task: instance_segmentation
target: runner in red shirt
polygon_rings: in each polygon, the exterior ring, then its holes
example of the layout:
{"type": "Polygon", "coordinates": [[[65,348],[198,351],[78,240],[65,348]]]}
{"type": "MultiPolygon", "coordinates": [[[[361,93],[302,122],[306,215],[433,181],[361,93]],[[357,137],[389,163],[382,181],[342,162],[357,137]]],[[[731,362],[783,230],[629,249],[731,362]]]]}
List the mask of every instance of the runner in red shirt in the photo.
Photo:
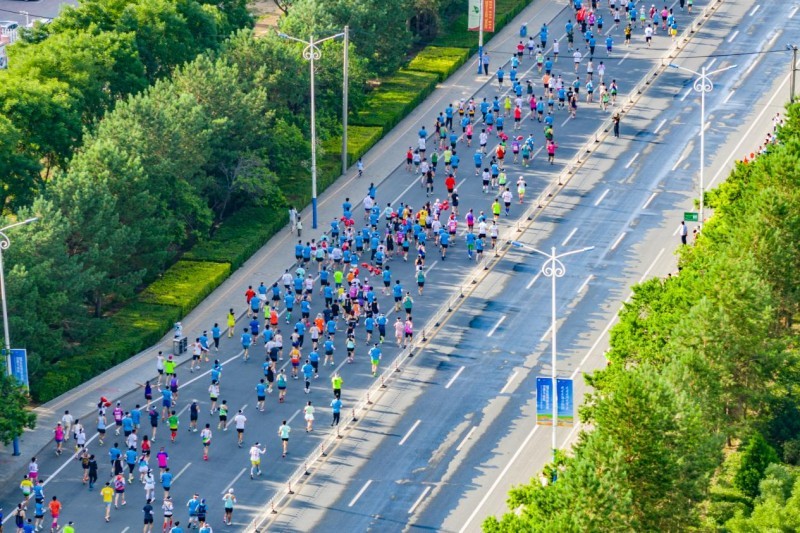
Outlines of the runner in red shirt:
{"type": "Polygon", "coordinates": [[[454,177],[451,173],[446,179],[445,181],[445,185],[448,193],[451,194],[455,188],[456,182],[454,177]]]}

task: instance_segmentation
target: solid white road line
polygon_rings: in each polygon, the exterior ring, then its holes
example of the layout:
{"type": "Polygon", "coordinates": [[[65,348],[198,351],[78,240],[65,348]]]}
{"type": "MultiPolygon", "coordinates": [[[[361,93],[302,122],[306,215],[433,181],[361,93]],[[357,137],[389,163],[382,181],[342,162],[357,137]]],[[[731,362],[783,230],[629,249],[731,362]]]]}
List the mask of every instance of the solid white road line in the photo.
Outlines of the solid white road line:
{"type": "Polygon", "coordinates": [[[761,5],[759,4],[757,4],[751,11],[748,15],[750,17],[751,17],[760,9],[761,5]]]}
{"type": "Polygon", "coordinates": [[[662,248],[659,252],[656,257],[651,264],[643,274],[639,281],[639,283],[641,283],[646,280],[650,273],[650,272],[659,260],[664,252],[665,252],[665,248],[662,248]]]}
{"type": "Polygon", "coordinates": [[[655,129],[653,133],[656,134],[660,131],[660,130],[665,124],[667,120],[665,119],[663,119],[655,129]]]}
{"type": "Polygon", "coordinates": [[[457,372],[455,374],[448,382],[445,387],[445,389],[449,389],[456,379],[458,378],[465,368],[465,366],[461,366],[457,372]]]}
{"type": "Polygon", "coordinates": [[[570,441],[575,432],[578,430],[581,424],[577,423],[576,425],[575,423],[572,429],[562,444],[561,449],[565,449],[567,445],[570,441]]]}
{"type": "Polygon", "coordinates": [[[491,337],[495,333],[497,329],[502,323],[506,318],[506,315],[503,315],[487,334],[487,337],[491,337]]]}
{"type": "Polygon", "coordinates": [[[680,157],[673,166],[671,170],[673,173],[684,160],[684,157],[680,157]]]}
{"type": "Polygon", "coordinates": [[[299,409],[295,411],[295,412],[287,421],[287,425],[292,423],[291,422],[301,413],[301,410],[299,409]]]}
{"type": "Polygon", "coordinates": [[[683,101],[692,93],[693,89],[693,87],[689,87],[681,98],[681,101],[683,101]]]}
{"type": "Polygon", "coordinates": [[[792,10],[788,16],[788,18],[793,18],[794,16],[800,8],[800,6],[795,6],[792,10]]]}
{"type": "Polygon", "coordinates": [[[426,276],[438,263],[438,260],[436,261],[434,261],[426,270],[425,268],[425,272],[426,276]]]}
{"type": "Polygon", "coordinates": [[[177,481],[177,480],[191,465],[193,463],[189,462],[174,476],[173,481],[177,481]]]}
{"type": "Polygon", "coordinates": [[[501,389],[500,394],[504,394],[514,379],[518,374],[519,373],[518,371],[514,371],[514,372],[509,378],[503,388],[501,389]]]}
{"type": "Polygon", "coordinates": [[[625,236],[627,232],[622,232],[620,235],[611,247],[611,250],[615,250],[625,236]]]}
{"type": "Polygon", "coordinates": [[[369,479],[364,485],[350,502],[349,501],[348,507],[352,507],[358,500],[363,494],[366,490],[371,484],[373,480],[369,479]]]}
{"type": "Polygon", "coordinates": [[[565,120],[561,125],[561,127],[563,127],[571,120],[571,116],[568,116],[565,120]]]}
{"type": "Polygon", "coordinates": [[[397,445],[402,446],[416,429],[422,421],[418,419],[409,430],[397,445]]]}
{"type": "Polygon", "coordinates": [[[586,287],[590,281],[593,277],[593,275],[589,275],[579,288],[578,287],[577,293],[581,293],[586,287]]]}
{"type": "Polygon", "coordinates": [[[639,156],[641,154],[637,152],[630,161],[626,164],[625,168],[627,169],[631,167],[631,166],[639,156]]]}
{"type": "Polygon", "coordinates": [[[461,450],[466,443],[471,437],[473,433],[477,428],[477,426],[473,426],[462,441],[461,442],[456,448],[457,452],[461,450]]]}
{"type": "Polygon", "coordinates": [[[727,104],[730,99],[731,99],[735,92],[735,90],[731,90],[724,100],[723,103],[727,104]]]}
{"type": "Polygon", "coordinates": [[[641,210],[647,209],[647,208],[655,197],[656,197],[657,193],[658,192],[653,192],[651,195],[642,207],[641,210]]]}
{"type": "Polygon", "coordinates": [[[536,425],[528,435],[525,440],[517,450],[510,460],[503,469],[495,481],[489,489],[484,495],[480,502],[476,505],[473,511],[459,531],[459,533],[464,533],[485,504],[488,499],[492,495],[503,478],[525,449],[533,437],[540,426],[536,425]]]}
{"type": "Polygon", "coordinates": [[[743,142],[747,141],[751,141],[752,137],[750,135],[754,127],[756,127],[763,116],[769,109],[773,101],[780,96],[781,98],[785,97],[782,93],[783,88],[789,80],[791,73],[785,76],[783,81],[773,93],[771,97],[766,104],[761,104],[762,109],[758,116],[750,122],[750,126],[746,132],[740,136],[740,140],[722,164],[720,168],[708,184],[707,189],[711,189],[714,183],[723,172],[731,172],[727,166],[731,159],[736,156],[743,142]]]}
{"type": "Polygon", "coordinates": [[[432,487],[430,485],[428,486],[427,486],[419,497],[409,510],[407,514],[413,514],[414,511],[430,491],[432,487]]]}
{"type": "Polygon", "coordinates": [[[610,189],[606,189],[598,199],[598,200],[595,201],[594,206],[598,206],[603,200],[610,191],[610,189]]]}
{"type": "Polygon", "coordinates": [[[545,341],[548,337],[552,329],[552,323],[551,325],[544,333],[540,339],[540,343],[541,342],[545,341]]]}
{"type": "Polygon", "coordinates": [[[707,70],[712,69],[710,68],[714,65],[718,58],[715,57],[710,61],[706,67],[707,70]]]}
{"type": "Polygon", "coordinates": [[[567,244],[578,230],[578,228],[576,227],[571,231],[562,243],[562,247],[567,245],[567,244]]]}
{"type": "Polygon", "coordinates": [[[738,35],[739,34],[739,30],[736,30],[727,40],[728,43],[732,42],[738,35]]]}
{"type": "Polygon", "coordinates": [[[615,323],[618,317],[617,312],[615,314],[606,326],[599,336],[595,342],[590,348],[580,363],[571,376],[571,379],[575,379],[579,372],[580,372],[580,368],[584,365],[586,361],[591,354],[596,348],[603,339],[606,334],[610,330],[611,326],[615,323]]]}
{"type": "Polygon", "coordinates": [[[130,530],[130,526],[128,526],[124,528],[121,533],[126,533],[130,530]]]}
{"type": "Polygon", "coordinates": [[[531,280],[526,286],[526,289],[530,289],[533,285],[539,278],[541,276],[541,272],[538,272],[531,280]]]}
{"type": "Polygon", "coordinates": [[[241,470],[226,487],[222,490],[220,494],[224,494],[228,492],[229,489],[233,487],[233,486],[239,479],[247,470],[247,468],[242,468],[241,470]]]}
{"type": "Polygon", "coordinates": [[[622,64],[627,58],[630,54],[629,52],[627,53],[626,53],[618,63],[618,64],[622,64]]]}

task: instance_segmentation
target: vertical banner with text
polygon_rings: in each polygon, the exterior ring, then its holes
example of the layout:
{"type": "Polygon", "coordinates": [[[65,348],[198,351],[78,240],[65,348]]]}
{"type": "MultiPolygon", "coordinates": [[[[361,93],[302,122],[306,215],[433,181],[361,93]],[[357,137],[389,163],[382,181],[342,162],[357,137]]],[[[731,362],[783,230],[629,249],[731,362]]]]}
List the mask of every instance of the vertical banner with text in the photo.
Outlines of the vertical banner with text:
{"type": "Polygon", "coordinates": [[[469,0],[468,5],[468,31],[478,31],[480,27],[481,10],[480,6],[483,2],[483,31],[488,32],[495,32],[495,0],[469,0]]]}
{"type": "Polygon", "coordinates": [[[553,401],[552,378],[538,377],[536,380],[536,421],[537,425],[549,426],[552,425],[553,401]]]}
{"type": "Polygon", "coordinates": [[[557,406],[558,426],[574,426],[574,407],[573,380],[569,379],[557,379],[557,406]]]}
{"type": "Polygon", "coordinates": [[[11,359],[11,371],[13,376],[22,384],[27,388],[29,388],[26,349],[11,349],[10,357],[11,359]]]}
{"type": "Polygon", "coordinates": [[[495,0],[483,0],[483,30],[486,32],[495,32],[495,0]]]}

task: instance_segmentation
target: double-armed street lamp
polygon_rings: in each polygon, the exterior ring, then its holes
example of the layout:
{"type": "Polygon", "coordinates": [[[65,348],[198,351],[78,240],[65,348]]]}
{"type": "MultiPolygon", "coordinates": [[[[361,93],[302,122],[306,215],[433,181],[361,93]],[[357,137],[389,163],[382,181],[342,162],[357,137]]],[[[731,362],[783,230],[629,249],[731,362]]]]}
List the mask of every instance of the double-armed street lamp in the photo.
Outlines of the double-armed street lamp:
{"type": "Polygon", "coordinates": [[[307,40],[300,39],[280,32],[279,37],[305,44],[302,54],[303,58],[310,62],[310,93],[311,109],[310,113],[311,131],[311,166],[312,188],[312,228],[316,230],[318,226],[317,205],[317,172],[316,151],[317,147],[316,130],[315,85],[315,62],[321,58],[321,50],[318,46],[328,40],[344,37],[343,114],[342,172],[345,173],[347,168],[347,123],[348,101],[348,60],[349,30],[346,25],[344,31],[321,39],[315,39],[313,35],[307,40]]]}
{"type": "MultiPolygon", "coordinates": [[[[30,223],[34,222],[39,219],[35,217],[0,228],[0,298],[2,305],[2,312],[4,332],[4,344],[6,359],[6,369],[9,376],[13,375],[11,359],[11,350],[10,331],[8,319],[5,285],[3,259],[2,252],[10,247],[11,241],[6,232],[7,230],[30,223]]],[[[16,456],[20,455],[19,442],[19,437],[13,438],[13,454],[16,456]]]]}
{"type": "Polygon", "coordinates": [[[551,362],[552,398],[552,445],[554,462],[556,458],[557,445],[556,432],[558,417],[557,363],[557,325],[556,302],[557,287],[556,280],[566,275],[566,268],[561,259],[568,256],[592,250],[594,246],[586,247],[557,254],[555,246],[551,248],[551,252],[545,252],[534,247],[517,241],[511,241],[512,246],[532,251],[545,257],[546,259],[541,268],[541,274],[551,279],[551,362]]]}
{"type": "Polygon", "coordinates": [[[669,67],[687,72],[697,76],[693,85],[694,90],[700,93],[701,97],[700,128],[700,160],[699,183],[700,194],[699,213],[698,221],[701,228],[704,222],[704,193],[705,185],[704,178],[705,156],[705,95],[713,90],[714,86],[709,77],[716,74],[735,68],[736,64],[708,72],[704,65],[699,72],[671,63],[669,67]]]}

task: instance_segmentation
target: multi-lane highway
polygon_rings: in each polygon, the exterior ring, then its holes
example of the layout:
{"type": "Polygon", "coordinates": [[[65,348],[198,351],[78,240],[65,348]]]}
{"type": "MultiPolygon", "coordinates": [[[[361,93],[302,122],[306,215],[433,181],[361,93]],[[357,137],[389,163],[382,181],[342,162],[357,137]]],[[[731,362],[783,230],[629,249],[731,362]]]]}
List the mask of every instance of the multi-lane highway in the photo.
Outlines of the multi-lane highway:
{"type": "MultiPolygon", "coordinates": [[[[442,328],[376,402],[373,412],[362,420],[280,514],[272,527],[287,530],[312,530],[319,527],[402,529],[408,525],[447,530],[476,530],[483,514],[501,511],[507,485],[529,478],[549,455],[549,436],[532,426],[533,379],[550,368],[542,362],[549,322],[548,285],[536,273],[540,260],[520,252],[509,252],[479,285],[468,284],[467,294],[442,328]]],[[[696,98],[686,96],[687,77],[671,72],[661,76],[634,111],[623,118],[623,139],[603,142],[586,165],[518,237],[540,247],[596,247],[567,261],[568,275],[560,280],[558,304],[562,375],[578,374],[599,364],[599,344],[631,281],[669,270],[679,212],[693,195],[691,169],[697,167],[696,150],[678,159],[696,129],[696,98]]],[[[262,510],[264,504],[323,439],[330,419],[330,375],[335,368],[344,375],[344,405],[353,405],[372,382],[361,332],[356,364],[346,365],[342,330],[337,335],[337,365],[323,370],[310,395],[303,395],[300,383],[291,380],[286,404],[270,395],[265,413],[255,411],[255,386],[261,374],[261,349],[249,363],[242,362],[237,340],[223,341],[219,358],[223,362],[222,395],[234,409],[242,408],[248,419],[244,449],[236,448],[234,431],[215,431],[210,462],[202,461],[199,436],[186,432],[188,400],[197,399],[201,406],[200,424],[217,419],[208,415],[208,374],[188,374],[185,364],[179,371],[182,381],[180,412],[183,426],[175,444],[167,444],[162,426],[154,447],[166,446],[176,479],[172,491],[179,517],[186,519],[185,504],[195,490],[208,500],[215,530],[241,530],[262,510]],[[267,446],[262,479],[249,480],[247,447],[257,440],[267,446]],[[238,500],[232,527],[221,525],[222,492],[234,487],[238,500]],[[283,419],[294,428],[288,458],[280,458],[277,428],[283,419]],[[300,409],[309,398],[317,407],[317,430],[306,435],[300,409]]],[[[101,498],[80,484],[80,465],[47,449],[38,454],[47,498],[57,495],[64,505],[63,519],[76,520],[83,531],[93,528],[126,531],[141,524],[142,486],[132,483],[127,507],[113,512],[110,526],[103,524],[101,498]]],[[[757,65],[723,73],[707,103],[714,125],[707,133],[708,154],[718,162],[728,156],[715,150],[733,135],[743,116],[753,116],[750,98],[764,89],[745,82],[750,79],[777,80],[786,59],[774,54],[749,58],[757,65]],[[721,108],[739,111],[726,124],[721,108]],[[724,91],[739,87],[731,97],[724,91]]],[[[768,5],[751,15],[740,5],[727,2],[695,39],[686,56],[756,50],[766,45],[765,35],[781,23],[766,16],[768,5]],[[721,39],[735,24],[740,32],[733,40],[721,39]]],[[[549,166],[539,151],[530,169],[508,164],[511,183],[522,173],[528,183],[527,203],[534,199],[610,115],[593,106],[580,105],[576,120],[556,112],[557,165],[549,166]]],[[[461,241],[442,262],[431,247],[426,265],[428,280],[424,297],[414,294],[414,317],[418,332],[450,294],[474,273],[461,241]]],[[[669,45],[669,39],[660,35],[648,50],[638,34],[629,50],[622,47],[619,28],[613,57],[596,56],[607,64],[606,79],[616,78],[623,95],[656,63],[669,45]]],[[[473,67],[464,67],[415,112],[428,127],[448,101],[473,96],[492,98],[499,90],[488,80],[481,80],[476,94],[473,67]]],[[[390,164],[386,172],[377,175],[379,203],[421,205],[426,199],[417,178],[390,164]]],[[[561,30],[570,12],[562,5],[541,1],[525,12],[532,29],[547,21],[553,38],[563,38],[557,71],[569,82],[574,76],[561,30]]],[[[462,164],[458,176],[462,216],[469,207],[488,212],[493,196],[482,194],[471,164],[472,151],[460,146],[462,164]]],[[[332,190],[322,210],[322,223],[339,214],[345,195],[357,203],[366,194],[367,182],[350,179],[332,190]]],[[[417,123],[396,146],[368,155],[368,171],[377,171],[381,159],[400,161],[407,147],[415,142],[417,123]]],[[[111,381],[102,392],[129,407],[144,402],[141,389],[131,393],[111,381]]],[[[494,59],[509,55],[518,38],[510,35],[490,42],[494,59]]],[[[408,289],[414,287],[412,264],[393,260],[391,268],[408,289]]],[[[100,457],[101,479],[108,477],[107,449],[114,437],[102,448],[93,439],[89,449],[100,457]]],[[[20,498],[13,483],[0,493],[0,500],[7,513],[20,498]]],[[[534,133],[537,151],[544,144],[540,123],[527,121],[521,133],[534,133]]],[[[523,210],[515,202],[502,227],[510,228],[523,210]]],[[[393,323],[390,298],[378,297],[393,323]]],[[[709,58],[680,60],[697,69],[709,58]]],[[[385,343],[384,360],[391,360],[398,351],[385,343]]],[[[530,77],[531,60],[523,59],[522,78],[530,77]]],[[[94,416],[82,421],[94,436],[94,416]]],[[[220,308],[215,319],[222,323],[227,309],[220,308]]],[[[320,310],[319,298],[314,298],[312,313],[320,310]]],[[[731,59],[719,57],[716,65],[731,63],[731,59]]],[[[559,432],[560,442],[570,435],[568,430],[559,432]]],[[[440,184],[434,196],[445,197],[440,184]]],[[[250,284],[272,280],[252,278],[250,284]]],[[[154,363],[143,375],[153,375],[154,363]]]]}
{"type": "MultiPolygon", "coordinates": [[[[512,251],[475,290],[425,349],[423,357],[376,406],[376,416],[367,420],[276,518],[272,526],[281,531],[303,531],[321,527],[354,530],[398,530],[477,531],[485,515],[504,513],[506,492],[514,484],[528,482],[551,457],[550,428],[535,426],[535,376],[549,376],[550,281],[539,274],[542,259],[523,251],[512,251]]],[[[566,276],[558,280],[559,375],[578,379],[576,394],[586,392],[580,375],[604,364],[603,353],[616,312],[630,293],[630,284],[675,270],[676,229],[697,196],[699,105],[688,76],[669,69],[626,117],[622,142],[605,143],[519,239],[540,249],[594,246],[594,250],[565,259],[566,276]]],[[[720,183],[733,162],[759,146],[787,97],[788,53],[767,53],[783,46],[783,39],[800,31],[795,7],[784,8],[786,18],[768,17],[776,5],[726,2],[677,59],[670,60],[693,70],[738,66],[714,79],[715,91],[707,96],[706,174],[709,184],[720,183]]],[[[565,447],[576,435],[575,429],[563,428],[558,431],[558,444],[565,447]]]]}

